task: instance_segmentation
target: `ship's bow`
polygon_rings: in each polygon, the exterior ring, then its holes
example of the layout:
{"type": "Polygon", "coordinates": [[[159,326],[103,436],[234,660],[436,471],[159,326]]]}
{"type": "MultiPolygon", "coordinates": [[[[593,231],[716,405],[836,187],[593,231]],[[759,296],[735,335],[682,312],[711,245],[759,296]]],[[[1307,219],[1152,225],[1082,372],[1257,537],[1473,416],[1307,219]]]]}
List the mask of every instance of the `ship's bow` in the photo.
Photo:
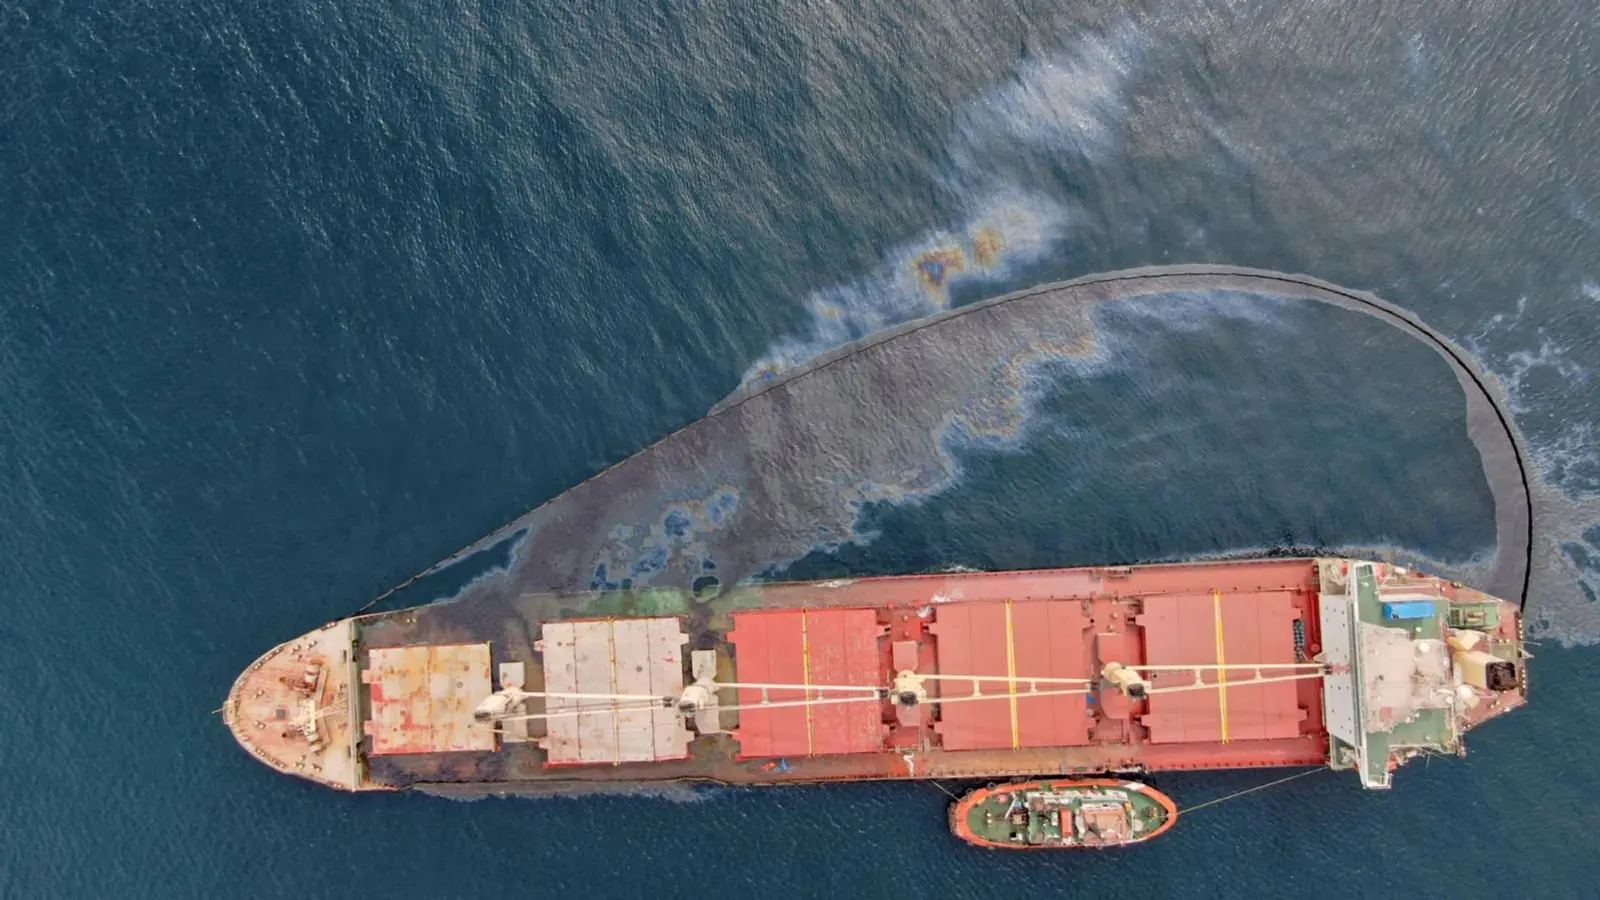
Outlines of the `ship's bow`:
{"type": "Polygon", "coordinates": [[[241,746],[262,762],[283,773],[295,775],[341,790],[361,790],[358,717],[352,622],[342,619],[274,648],[250,665],[235,681],[222,710],[224,720],[241,746]]]}

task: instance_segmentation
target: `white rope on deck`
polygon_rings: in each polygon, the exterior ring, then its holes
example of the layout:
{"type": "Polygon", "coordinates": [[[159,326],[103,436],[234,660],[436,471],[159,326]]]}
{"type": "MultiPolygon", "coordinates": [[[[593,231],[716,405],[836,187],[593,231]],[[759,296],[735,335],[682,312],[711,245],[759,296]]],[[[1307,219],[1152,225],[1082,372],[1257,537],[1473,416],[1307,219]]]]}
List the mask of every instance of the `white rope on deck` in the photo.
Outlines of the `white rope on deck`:
{"type": "MultiPolygon", "coordinates": [[[[763,699],[757,702],[708,707],[707,711],[738,711],[760,709],[805,708],[846,703],[888,702],[893,686],[716,682],[705,686],[713,690],[732,689],[760,690],[763,699]],[[770,700],[771,691],[792,691],[806,696],[794,700],[770,700]],[[811,693],[840,692],[858,695],[841,697],[811,697],[811,693]]],[[[1193,684],[1147,688],[1146,694],[1156,695],[1203,690],[1229,689],[1326,677],[1326,668],[1320,663],[1303,664],[1257,665],[1131,666],[1137,670],[1166,672],[1193,671],[1197,680],[1193,684]],[[1201,674],[1219,669],[1256,671],[1255,678],[1226,682],[1204,682],[1201,674]],[[1259,671],[1277,669],[1315,669],[1291,675],[1262,677],[1259,671]]],[[[930,697],[925,702],[931,705],[979,701],[1096,694],[1096,680],[1077,678],[1037,678],[1003,675],[916,674],[919,680],[968,682],[973,692],[969,695],[930,697]],[[1006,690],[984,693],[979,684],[989,681],[1017,685],[1006,690]],[[1069,689],[1040,690],[1040,684],[1080,685],[1069,689]]],[[[517,699],[534,698],[610,701],[611,706],[579,707],[497,717],[493,722],[546,720],[586,715],[620,714],[673,708],[680,697],[661,695],[515,691],[517,699]],[[627,705],[619,705],[616,701],[636,701],[627,705]]]]}

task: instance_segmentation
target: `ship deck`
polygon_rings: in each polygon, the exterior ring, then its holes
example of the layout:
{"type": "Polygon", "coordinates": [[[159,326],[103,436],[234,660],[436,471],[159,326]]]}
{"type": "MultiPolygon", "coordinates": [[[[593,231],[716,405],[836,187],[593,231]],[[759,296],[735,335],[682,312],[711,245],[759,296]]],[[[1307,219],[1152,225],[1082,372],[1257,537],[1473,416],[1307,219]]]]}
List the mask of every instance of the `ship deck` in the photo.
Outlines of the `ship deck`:
{"type": "Polygon", "coordinates": [[[247,668],[236,680],[221,711],[242,747],[273,769],[345,790],[356,790],[364,786],[357,747],[357,704],[351,702],[351,685],[355,683],[356,658],[352,648],[353,621],[337,621],[272,649],[247,668]]]}
{"type": "MultiPolygon", "coordinates": [[[[496,791],[596,782],[711,780],[735,784],[901,778],[955,778],[1323,764],[1329,760],[1320,678],[1225,685],[1229,671],[1196,673],[1195,666],[1298,664],[1319,651],[1317,560],[1300,559],[1003,573],[964,573],[741,587],[704,599],[669,591],[615,592],[581,598],[531,595],[425,607],[361,618],[354,623],[361,667],[368,670],[392,648],[488,643],[496,665],[513,665],[529,692],[546,690],[545,660],[538,637],[544,624],[562,620],[657,616],[681,623],[686,644],[681,652],[716,650],[719,682],[770,682],[788,689],[723,689],[718,733],[695,735],[683,746],[658,739],[648,758],[620,758],[625,741],[591,729],[553,728],[554,720],[535,720],[502,736],[498,749],[445,752],[376,752],[368,739],[362,788],[381,789],[445,783],[496,791]],[[831,686],[887,684],[903,669],[926,675],[927,701],[908,709],[890,702],[788,703],[795,698],[824,696],[831,686]],[[1135,701],[1115,691],[1078,690],[1073,681],[1093,682],[1109,660],[1127,665],[1184,667],[1149,674],[1150,697],[1135,701]],[[588,756],[571,742],[591,733],[588,756]],[[1192,684],[1198,677],[1205,689],[1163,691],[1192,684]],[[552,749],[578,761],[552,761],[552,749]],[[578,736],[561,743],[551,731],[578,736]]],[[[614,684],[630,667],[613,653],[582,654],[569,684],[614,684]]],[[[363,722],[385,713],[364,690],[359,715],[363,722]]]]}

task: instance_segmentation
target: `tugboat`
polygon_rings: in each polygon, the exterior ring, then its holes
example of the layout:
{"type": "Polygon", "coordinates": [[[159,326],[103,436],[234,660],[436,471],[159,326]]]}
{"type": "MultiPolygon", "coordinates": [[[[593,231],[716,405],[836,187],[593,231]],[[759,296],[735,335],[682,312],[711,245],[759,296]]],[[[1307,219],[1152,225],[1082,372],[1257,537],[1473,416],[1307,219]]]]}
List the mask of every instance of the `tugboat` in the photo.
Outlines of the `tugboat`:
{"type": "Polygon", "coordinates": [[[1106,848],[1144,842],[1166,831],[1179,817],[1175,803],[1162,793],[1137,782],[1106,779],[1042,780],[992,786],[972,791],[952,805],[949,816],[951,831],[973,845],[997,849],[1106,848]]]}

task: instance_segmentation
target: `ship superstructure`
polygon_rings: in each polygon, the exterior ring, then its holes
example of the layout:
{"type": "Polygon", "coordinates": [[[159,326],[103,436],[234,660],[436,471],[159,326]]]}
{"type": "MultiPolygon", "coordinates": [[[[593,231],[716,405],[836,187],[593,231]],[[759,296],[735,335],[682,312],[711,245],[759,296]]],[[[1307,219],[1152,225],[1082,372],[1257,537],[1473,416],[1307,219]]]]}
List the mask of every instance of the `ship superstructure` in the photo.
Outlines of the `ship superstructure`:
{"type": "Polygon", "coordinates": [[[241,745],[278,770],[351,791],[428,787],[492,793],[557,789],[586,784],[705,780],[736,784],[908,778],[996,778],[1303,765],[1352,770],[1367,788],[1387,788],[1395,767],[1423,753],[1464,753],[1464,732],[1527,701],[1522,622],[1517,606],[1457,584],[1388,564],[1332,557],[983,573],[973,572],[741,586],[711,595],[655,590],[515,597],[439,604],[342,620],[271,651],[238,678],[223,711],[241,745]]]}

